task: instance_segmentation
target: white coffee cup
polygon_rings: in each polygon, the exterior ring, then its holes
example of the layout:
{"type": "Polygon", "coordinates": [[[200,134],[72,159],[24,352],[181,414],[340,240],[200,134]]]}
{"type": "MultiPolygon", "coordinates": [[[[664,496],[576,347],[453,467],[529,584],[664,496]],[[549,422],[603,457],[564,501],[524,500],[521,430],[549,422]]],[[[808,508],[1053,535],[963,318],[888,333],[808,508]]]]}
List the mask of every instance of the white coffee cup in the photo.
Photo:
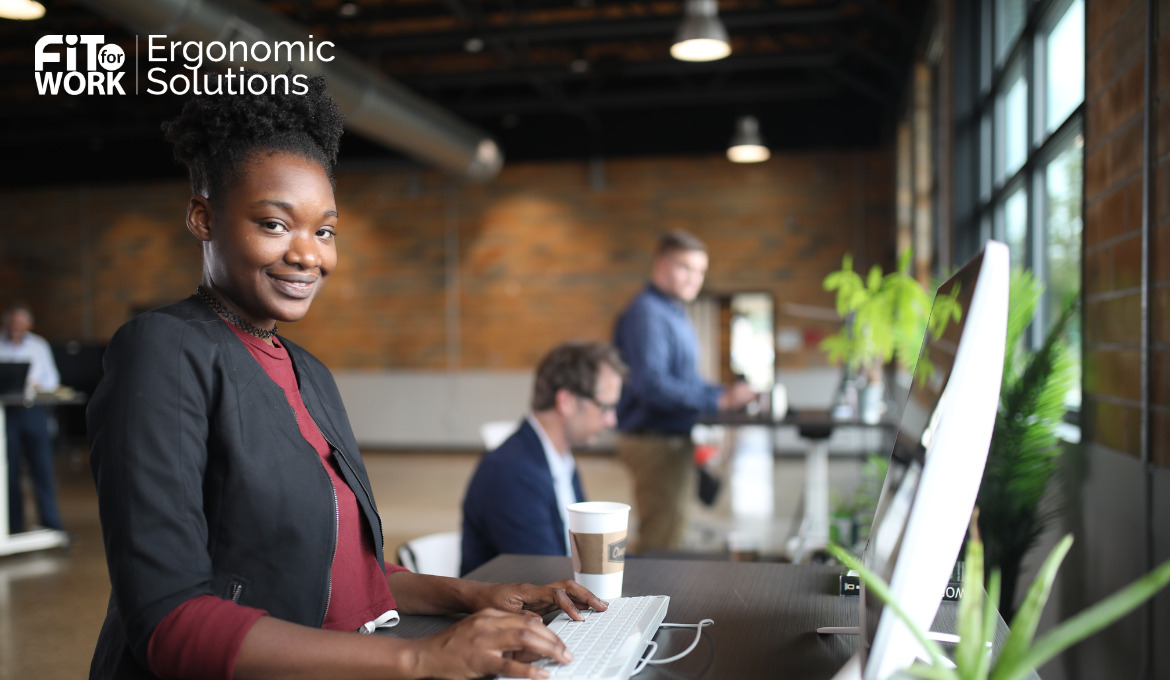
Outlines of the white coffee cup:
{"type": "Polygon", "coordinates": [[[788,410],[788,402],[786,386],[777,382],[771,391],[771,412],[773,418],[779,420],[784,418],[788,410]]]}
{"type": "Polygon", "coordinates": [[[630,506],[623,503],[598,501],[576,503],[568,505],[570,538],[575,581],[602,599],[609,601],[622,595],[628,521],[630,506]]]}

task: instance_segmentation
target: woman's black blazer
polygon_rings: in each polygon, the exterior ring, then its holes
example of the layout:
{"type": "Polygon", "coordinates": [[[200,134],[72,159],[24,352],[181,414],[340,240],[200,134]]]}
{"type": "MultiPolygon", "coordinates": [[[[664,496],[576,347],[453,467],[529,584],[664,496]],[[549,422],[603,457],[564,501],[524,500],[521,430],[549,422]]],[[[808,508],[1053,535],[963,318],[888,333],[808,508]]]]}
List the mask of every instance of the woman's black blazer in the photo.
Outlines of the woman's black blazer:
{"type": "MultiPolygon", "coordinates": [[[[103,356],[104,375],[87,408],[92,470],[95,478],[112,593],[91,669],[91,678],[147,678],[147,644],[157,623],[177,605],[197,595],[212,594],[265,610],[280,619],[320,627],[328,606],[331,566],[336,539],[336,503],[332,484],[314,448],[304,439],[285,396],[226,324],[199,300],[193,297],[138,316],[118,330],[103,356]]],[[[353,491],[373,535],[377,558],[382,565],[383,536],[369,481],[334,379],[322,363],[284,337],[307,409],[339,459],[341,473],[353,491]]]]}

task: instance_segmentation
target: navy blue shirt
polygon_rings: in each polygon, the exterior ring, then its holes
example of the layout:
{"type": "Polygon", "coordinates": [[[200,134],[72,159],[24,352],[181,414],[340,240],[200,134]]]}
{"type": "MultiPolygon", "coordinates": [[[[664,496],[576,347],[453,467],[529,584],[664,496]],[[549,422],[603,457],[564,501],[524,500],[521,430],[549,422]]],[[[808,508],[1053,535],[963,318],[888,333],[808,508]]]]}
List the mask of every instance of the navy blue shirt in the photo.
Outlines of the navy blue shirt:
{"type": "Polygon", "coordinates": [[[652,284],[648,285],[630,304],[618,319],[614,335],[614,344],[629,368],[617,409],[618,429],[624,432],[648,432],[664,434],[689,434],[699,412],[716,412],[722,386],[706,382],[699,374],[697,368],[698,345],[696,335],[682,302],[663,293],[652,284]]]}

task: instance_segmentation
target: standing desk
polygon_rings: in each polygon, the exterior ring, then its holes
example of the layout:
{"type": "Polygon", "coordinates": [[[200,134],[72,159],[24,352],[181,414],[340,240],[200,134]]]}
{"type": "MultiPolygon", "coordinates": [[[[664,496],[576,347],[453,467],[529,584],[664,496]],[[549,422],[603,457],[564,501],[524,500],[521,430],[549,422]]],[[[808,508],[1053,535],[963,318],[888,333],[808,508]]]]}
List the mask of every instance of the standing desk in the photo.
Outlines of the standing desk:
{"type": "Polygon", "coordinates": [[[0,556],[24,552],[67,546],[70,538],[66,532],[50,529],[41,529],[9,535],[7,437],[5,407],[31,405],[52,406],[66,404],[80,404],[85,402],[84,396],[80,395],[67,399],[62,399],[50,394],[43,394],[29,400],[19,397],[0,397],[0,556]]]}
{"type": "MultiPolygon", "coordinates": [[[[624,596],[663,594],[671,597],[666,623],[695,623],[704,618],[714,619],[714,625],[704,629],[700,643],[687,657],[669,664],[649,666],[638,676],[639,680],[665,679],[756,680],[830,680],[857,649],[858,636],[817,635],[816,627],[857,625],[858,600],[836,595],[840,566],[649,559],[629,558],[626,563],[624,596]]],[[[572,577],[571,559],[567,557],[500,555],[469,574],[467,578],[498,583],[524,582],[545,583],[572,577]]],[[[385,633],[404,638],[422,637],[442,630],[457,620],[453,617],[404,615],[398,625],[385,633]]],[[[663,629],[657,633],[658,658],[665,658],[684,650],[694,638],[694,629],[663,629]]],[[[957,603],[943,601],[934,629],[953,632],[957,603]]],[[[1007,627],[1000,622],[996,643],[998,648],[1006,637],[1007,627]]]]}
{"type": "Polygon", "coordinates": [[[711,414],[699,418],[702,424],[735,427],[763,427],[773,430],[780,428],[795,428],[801,438],[808,443],[805,458],[805,476],[801,524],[796,536],[795,547],[789,551],[789,557],[796,562],[804,561],[812,555],[827,548],[829,541],[830,510],[829,475],[828,469],[829,453],[828,442],[834,431],[849,429],[874,430],[894,432],[898,426],[897,422],[884,418],[876,422],[867,422],[858,418],[834,419],[828,411],[790,409],[782,418],[775,418],[768,414],[753,415],[739,412],[711,414]]]}

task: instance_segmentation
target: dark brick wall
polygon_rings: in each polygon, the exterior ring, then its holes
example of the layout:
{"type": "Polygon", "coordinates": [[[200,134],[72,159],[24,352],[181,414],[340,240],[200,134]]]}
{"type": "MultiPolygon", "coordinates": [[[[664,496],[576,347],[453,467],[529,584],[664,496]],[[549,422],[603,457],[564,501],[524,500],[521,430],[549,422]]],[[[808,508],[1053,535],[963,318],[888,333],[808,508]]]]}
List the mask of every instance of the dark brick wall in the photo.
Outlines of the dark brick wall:
{"type": "MultiPolygon", "coordinates": [[[[658,233],[666,228],[685,227],[706,240],[712,253],[707,288],[711,292],[771,291],[778,301],[832,307],[820,283],[848,251],[856,253],[859,267],[892,263],[893,166],[888,151],[780,154],[764,165],[736,166],[719,157],[638,159],[606,162],[602,187],[592,183],[586,164],[549,163],[508,166],[494,183],[484,186],[459,185],[427,172],[338,172],[337,185],[340,263],[307,319],[281,329],[335,369],[528,369],[552,345],[567,338],[607,338],[615,316],[646,279],[658,233]]],[[[1,280],[12,297],[28,300],[38,313],[38,331],[53,340],[105,341],[135,311],[189,295],[200,277],[200,246],[182,225],[188,190],[182,181],[120,186],[1,191],[0,198],[9,209],[4,250],[9,263],[1,280]]],[[[785,366],[824,363],[818,351],[784,355],[785,366]]],[[[780,316],[778,325],[807,328],[820,322],[780,316]]]]}
{"type": "Polygon", "coordinates": [[[1086,161],[1085,186],[1085,432],[1087,441],[1136,457],[1141,457],[1141,342],[1142,338],[1141,263],[1147,256],[1153,264],[1149,317],[1155,346],[1152,365],[1151,448],[1153,463],[1170,467],[1170,326],[1170,96],[1170,39],[1167,35],[1167,1],[1149,0],[1159,4],[1153,105],[1155,166],[1149,178],[1153,195],[1149,227],[1143,225],[1144,142],[1147,0],[1087,3],[1086,161]],[[1150,251],[1143,251],[1143,228],[1149,228],[1150,251]]]}
{"type": "MultiPolygon", "coordinates": [[[[1086,33],[1084,284],[1084,375],[1082,444],[1070,465],[1069,520],[1077,542],[1065,573],[1062,619],[1109,595],[1170,556],[1170,526],[1165,509],[1170,483],[1170,215],[1170,0],[1087,0],[1086,33]],[[1149,403],[1143,398],[1143,318],[1149,322],[1153,344],[1149,403]],[[1146,56],[1148,17],[1152,6],[1155,18],[1153,85],[1146,87],[1146,56]],[[1144,261],[1152,263],[1149,309],[1141,308],[1144,261]],[[1151,113],[1153,136],[1146,147],[1145,126],[1147,111],[1151,113]],[[1148,450],[1143,450],[1143,414],[1148,418],[1148,450]],[[1153,168],[1144,165],[1147,147],[1154,150],[1153,168]],[[1147,204],[1142,190],[1148,185],[1152,198],[1147,204]]],[[[1068,680],[1087,680],[1103,677],[1162,678],[1170,676],[1170,656],[1162,642],[1170,630],[1170,595],[1164,591],[1154,601],[1065,654],[1068,680]]]]}

